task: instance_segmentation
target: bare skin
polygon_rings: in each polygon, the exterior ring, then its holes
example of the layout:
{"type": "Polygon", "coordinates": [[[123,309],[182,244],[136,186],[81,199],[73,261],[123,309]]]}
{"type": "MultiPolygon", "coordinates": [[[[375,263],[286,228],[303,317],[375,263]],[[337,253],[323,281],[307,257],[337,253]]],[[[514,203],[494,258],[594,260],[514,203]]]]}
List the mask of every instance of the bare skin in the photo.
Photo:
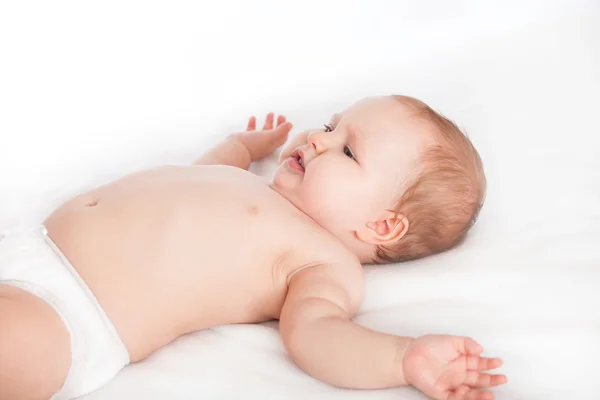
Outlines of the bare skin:
{"type": "MultiPolygon", "coordinates": [[[[49,234],[98,299],[125,344],[132,362],[140,361],[183,334],[225,324],[250,323],[279,319],[282,338],[293,360],[308,373],[331,384],[351,388],[382,388],[411,384],[437,400],[492,399],[492,392],[474,390],[504,383],[506,377],[479,372],[500,366],[501,360],[481,357],[482,347],[467,337],[431,336],[415,339],[378,333],[352,323],[362,300],[364,286],[360,256],[280,193],[272,183],[247,171],[249,164],[269,155],[285,142],[291,127],[282,116],[275,122],[271,113],[261,131],[255,130],[256,119],[250,118],[247,131],[232,135],[190,166],[167,166],[132,174],[73,198],[51,213],[44,222],[49,234]]],[[[45,399],[61,388],[70,364],[68,334],[51,307],[27,292],[0,283],[0,326],[11,326],[10,335],[0,330],[0,398],[45,399]],[[31,342],[39,344],[26,359],[22,356],[31,342]]],[[[306,143],[308,133],[299,135],[282,153],[282,160],[288,160],[298,142],[306,143]]]]}

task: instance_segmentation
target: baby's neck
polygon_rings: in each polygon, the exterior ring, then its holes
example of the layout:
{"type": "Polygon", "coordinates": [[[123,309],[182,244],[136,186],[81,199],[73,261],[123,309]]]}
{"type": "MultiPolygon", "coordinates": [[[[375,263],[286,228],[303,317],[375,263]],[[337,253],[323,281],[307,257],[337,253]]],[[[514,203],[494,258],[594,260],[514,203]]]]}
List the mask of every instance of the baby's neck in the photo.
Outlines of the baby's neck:
{"type": "Polygon", "coordinates": [[[271,184],[267,185],[284,198],[298,211],[317,228],[326,232],[335,238],[344,245],[345,248],[357,257],[361,264],[368,264],[373,263],[373,257],[374,251],[373,246],[362,241],[357,237],[355,231],[337,230],[329,229],[318,222],[318,220],[314,218],[299,207],[271,184]]]}
{"type": "Polygon", "coordinates": [[[299,208],[295,207],[298,210],[316,226],[320,229],[326,232],[335,238],[344,245],[345,248],[357,257],[362,264],[368,264],[373,263],[373,257],[374,251],[373,246],[362,241],[356,236],[356,232],[344,230],[335,230],[329,229],[322,225],[316,220],[299,208]]]}

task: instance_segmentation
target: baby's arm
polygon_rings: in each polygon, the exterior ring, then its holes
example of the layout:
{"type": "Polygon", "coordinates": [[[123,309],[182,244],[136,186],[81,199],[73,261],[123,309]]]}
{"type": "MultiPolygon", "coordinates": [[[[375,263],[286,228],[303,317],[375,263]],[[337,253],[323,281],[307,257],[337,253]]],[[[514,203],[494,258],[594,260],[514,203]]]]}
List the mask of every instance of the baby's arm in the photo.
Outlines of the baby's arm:
{"type": "Polygon", "coordinates": [[[392,387],[407,384],[403,378],[402,364],[397,362],[396,357],[402,352],[401,347],[408,345],[410,339],[402,340],[393,336],[375,332],[354,323],[350,319],[357,311],[362,300],[363,284],[362,272],[359,266],[345,266],[324,265],[310,267],[296,273],[290,281],[288,292],[280,317],[280,331],[284,344],[297,364],[309,374],[319,379],[336,386],[359,389],[392,387]],[[341,283],[338,277],[342,272],[346,275],[341,283]]]}
{"type": "Polygon", "coordinates": [[[230,165],[247,170],[252,162],[258,161],[272,153],[285,142],[292,127],[292,124],[285,121],[285,117],[279,116],[277,121],[277,125],[273,127],[274,114],[269,113],[262,130],[256,131],[256,119],[251,117],[245,132],[239,132],[230,135],[198,159],[194,164],[199,165],[230,165]]]}
{"type": "Polygon", "coordinates": [[[297,364],[312,376],[333,385],[347,388],[366,389],[385,388],[404,385],[413,385],[435,400],[490,399],[494,397],[489,391],[477,391],[473,388],[485,388],[505,383],[505,376],[483,374],[479,371],[499,367],[499,359],[489,359],[478,356],[484,350],[470,338],[451,336],[426,336],[418,338],[402,337],[377,332],[353,323],[350,318],[357,312],[362,296],[362,272],[359,268],[326,265],[307,268],[299,272],[291,279],[287,296],[280,318],[280,330],[284,344],[297,364]]]}

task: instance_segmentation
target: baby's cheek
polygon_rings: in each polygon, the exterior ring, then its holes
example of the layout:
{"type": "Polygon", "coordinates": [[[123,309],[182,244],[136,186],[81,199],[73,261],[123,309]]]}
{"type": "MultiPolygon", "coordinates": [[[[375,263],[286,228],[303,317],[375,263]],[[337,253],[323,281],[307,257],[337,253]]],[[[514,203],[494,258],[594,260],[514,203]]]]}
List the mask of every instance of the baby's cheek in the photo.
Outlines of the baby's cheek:
{"type": "Polygon", "coordinates": [[[304,184],[310,194],[310,198],[305,199],[310,208],[313,215],[322,221],[325,220],[338,224],[353,224],[357,213],[363,207],[361,206],[363,195],[360,191],[355,182],[347,179],[342,179],[339,173],[335,174],[327,172],[323,172],[304,180],[304,184]]]}

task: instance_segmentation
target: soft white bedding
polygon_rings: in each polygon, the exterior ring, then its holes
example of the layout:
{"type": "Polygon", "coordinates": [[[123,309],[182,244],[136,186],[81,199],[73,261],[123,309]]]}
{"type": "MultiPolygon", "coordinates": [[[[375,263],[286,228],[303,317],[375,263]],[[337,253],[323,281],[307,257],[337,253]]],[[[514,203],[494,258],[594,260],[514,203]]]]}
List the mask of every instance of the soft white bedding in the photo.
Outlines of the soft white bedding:
{"type": "MultiPolygon", "coordinates": [[[[504,358],[509,384],[497,390],[499,400],[590,400],[600,398],[600,105],[600,5],[592,1],[508,1],[495,4],[473,1],[391,1],[259,2],[227,1],[204,5],[188,2],[17,3],[0,5],[0,179],[0,227],[39,220],[57,204],[77,192],[142,168],[168,163],[187,164],[228,131],[242,129],[249,114],[285,113],[298,128],[321,125],[331,113],[364,95],[402,93],[419,97],[464,126],[483,156],[489,185],[487,201],[476,228],[462,246],[445,254],[402,265],[367,268],[367,295],[357,322],[382,331],[406,335],[441,333],[469,335],[481,342],[489,353],[504,358]]],[[[141,363],[127,367],[109,384],[84,399],[298,398],[425,399],[410,387],[383,391],[347,391],[324,385],[301,372],[285,353],[274,322],[257,325],[225,326],[183,337],[141,363]]],[[[273,159],[254,167],[257,173],[268,174],[273,170],[273,159]]]]}

